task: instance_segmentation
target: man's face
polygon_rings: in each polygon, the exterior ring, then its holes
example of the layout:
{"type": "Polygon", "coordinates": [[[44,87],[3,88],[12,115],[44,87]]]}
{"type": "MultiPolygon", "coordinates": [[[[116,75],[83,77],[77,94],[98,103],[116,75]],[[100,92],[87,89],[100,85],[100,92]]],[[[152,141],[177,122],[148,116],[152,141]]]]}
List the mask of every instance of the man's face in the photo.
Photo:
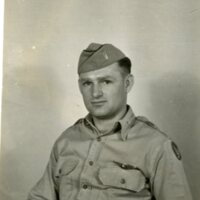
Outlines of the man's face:
{"type": "Polygon", "coordinates": [[[111,119],[115,117],[126,107],[127,99],[127,93],[131,90],[133,80],[131,75],[124,75],[122,70],[116,62],[104,68],[98,70],[82,73],[80,74],[79,79],[79,87],[83,97],[84,103],[87,109],[93,116],[93,117],[107,119],[111,119]]]}

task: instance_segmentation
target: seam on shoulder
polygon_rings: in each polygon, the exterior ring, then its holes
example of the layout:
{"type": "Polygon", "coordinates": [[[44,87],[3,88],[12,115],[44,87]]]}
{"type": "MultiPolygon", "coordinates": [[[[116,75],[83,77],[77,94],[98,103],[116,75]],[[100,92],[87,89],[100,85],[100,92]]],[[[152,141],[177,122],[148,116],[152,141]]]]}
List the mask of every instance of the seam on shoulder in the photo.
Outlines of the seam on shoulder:
{"type": "Polygon", "coordinates": [[[149,127],[157,131],[169,139],[171,138],[164,132],[159,129],[154,123],[149,120],[147,120],[149,119],[143,116],[137,116],[136,119],[141,122],[142,122],[149,127]]]}

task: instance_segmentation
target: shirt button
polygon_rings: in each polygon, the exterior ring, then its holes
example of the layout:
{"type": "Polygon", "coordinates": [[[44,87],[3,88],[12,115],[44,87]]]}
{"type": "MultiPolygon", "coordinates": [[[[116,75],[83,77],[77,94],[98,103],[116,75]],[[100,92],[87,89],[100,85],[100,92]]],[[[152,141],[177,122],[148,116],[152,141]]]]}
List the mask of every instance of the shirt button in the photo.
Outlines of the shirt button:
{"type": "Polygon", "coordinates": [[[95,163],[93,161],[89,161],[89,165],[91,166],[95,163]]]}
{"type": "Polygon", "coordinates": [[[82,187],[83,189],[87,189],[88,187],[85,183],[82,187]]]}
{"type": "Polygon", "coordinates": [[[125,164],[121,164],[121,166],[124,170],[126,167],[126,165],[125,164]]]}
{"type": "Polygon", "coordinates": [[[125,184],[126,182],[126,181],[123,177],[120,181],[121,184],[125,184]]]}

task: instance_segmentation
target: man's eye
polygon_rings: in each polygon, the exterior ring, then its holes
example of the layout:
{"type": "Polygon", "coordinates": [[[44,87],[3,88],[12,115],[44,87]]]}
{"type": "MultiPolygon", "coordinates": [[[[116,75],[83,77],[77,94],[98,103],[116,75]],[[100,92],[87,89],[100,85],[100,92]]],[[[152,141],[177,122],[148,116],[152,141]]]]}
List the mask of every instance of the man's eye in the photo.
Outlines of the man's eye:
{"type": "Polygon", "coordinates": [[[108,80],[104,80],[103,83],[106,84],[106,85],[111,83],[113,81],[108,80]]]}
{"type": "Polygon", "coordinates": [[[90,86],[91,84],[91,82],[87,81],[85,82],[83,82],[83,86],[90,86]]]}

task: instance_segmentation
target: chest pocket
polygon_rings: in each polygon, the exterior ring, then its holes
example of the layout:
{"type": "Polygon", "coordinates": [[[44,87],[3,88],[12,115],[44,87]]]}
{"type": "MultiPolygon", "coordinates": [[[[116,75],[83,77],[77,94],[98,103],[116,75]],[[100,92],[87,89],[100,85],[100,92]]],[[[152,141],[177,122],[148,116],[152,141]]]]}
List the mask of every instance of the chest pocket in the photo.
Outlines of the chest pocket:
{"type": "Polygon", "coordinates": [[[134,192],[138,192],[142,191],[145,187],[146,181],[146,179],[142,173],[138,170],[134,169],[128,170],[122,169],[118,167],[106,167],[99,170],[99,178],[103,185],[108,187],[119,188],[133,191],[134,192]]]}
{"type": "Polygon", "coordinates": [[[73,189],[74,185],[73,178],[76,173],[76,167],[78,166],[79,160],[73,157],[68,157],[64,158],[60,158],[57,164],[56,170],[55,173],[56,180],[55,183],[56,189],[58,190],[59,198],[61,200],[65,199],[69,199],[72,194],[73,189]]]}
{"type": "Polygon", "coordinates": [[[74,158],[69,158],[61,160],[60,160],[57,165],[56,170],[56,178],[59,178],[63,176],[67,176],[67,175],[71,174],[72,170],[73,172],[74,170],[78,164],[78,160],[74,158]]]}

